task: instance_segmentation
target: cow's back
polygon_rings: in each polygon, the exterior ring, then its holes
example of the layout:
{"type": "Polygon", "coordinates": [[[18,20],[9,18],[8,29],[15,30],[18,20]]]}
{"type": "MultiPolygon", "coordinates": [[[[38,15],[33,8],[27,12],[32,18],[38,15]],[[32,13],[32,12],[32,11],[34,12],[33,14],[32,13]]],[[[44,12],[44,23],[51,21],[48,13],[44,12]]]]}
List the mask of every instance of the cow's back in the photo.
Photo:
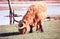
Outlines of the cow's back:
{"type": "Polygon", "coordinates": [[[23,20],[27,22],[28,26],[29,25],[37,26],[36,25],[39,20],[44,20],[46,18],[47,14],[47,8],[46,3],[40,2],[42,3],[35,3],[30,6],[27,11],[27,12],[23,18],[23,20]]]}
{"type": "Polygon", "coordinates": [[[36,3],[38,4],[34,4],[30,6],[30,8],[31,6],[33,10],[33,13],[31,14],[35,15],[33,19],[33,23],[32,21],[31,25],[36,26],[37,23],[40,19],[40,21],[44,21],[47,15],[47,5],[44,3],[36,3]],[[33,8],[32,6],[34,6],[33,8]]]}

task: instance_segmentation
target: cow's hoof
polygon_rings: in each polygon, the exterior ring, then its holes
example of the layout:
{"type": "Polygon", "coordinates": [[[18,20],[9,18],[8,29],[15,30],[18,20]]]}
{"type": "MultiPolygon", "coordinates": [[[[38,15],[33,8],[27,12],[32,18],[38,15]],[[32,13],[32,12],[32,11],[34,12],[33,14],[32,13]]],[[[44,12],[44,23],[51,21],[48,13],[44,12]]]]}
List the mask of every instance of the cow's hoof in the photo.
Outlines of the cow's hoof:
{"type": "Polygon", "coordinates": [[[33,32],[28,32],[31,33],[33,32]]]}
{"type": "Polygon", "coordinates": [[[29,31],[29,33],[33,33],[33,31],[29,31]]]}
{"type": "Polygon", "coordinates": [[[39,31],[37,28],[36,31],[39,31]]]}
{"type": "Polygon", "coordinates": [[[42,29],[41,32],[44,32],[42,29]]]}

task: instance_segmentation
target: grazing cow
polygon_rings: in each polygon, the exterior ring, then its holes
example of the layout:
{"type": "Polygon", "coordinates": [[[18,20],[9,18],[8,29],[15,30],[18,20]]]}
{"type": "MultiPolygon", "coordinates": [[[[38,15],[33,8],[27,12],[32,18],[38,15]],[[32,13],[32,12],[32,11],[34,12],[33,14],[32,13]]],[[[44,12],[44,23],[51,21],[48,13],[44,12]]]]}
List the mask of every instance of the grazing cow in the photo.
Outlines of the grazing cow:
{"type": "Polygon", "coordinates": [[[47,15],[47,8],[46,3],[35,3],[37,4],[32,4],[28,9],[25,15],[22,20],[20,20],[18,25],[18,29],[21,34],[25,34],[27,30],[27,26],[30,26],[30,30],[29,33],[32,33],[33,31],[33,27],[37,26],[36,27],[36,31],[39,30],[42,32],[43,32],[42,23],[45,19],[47,15]]]}

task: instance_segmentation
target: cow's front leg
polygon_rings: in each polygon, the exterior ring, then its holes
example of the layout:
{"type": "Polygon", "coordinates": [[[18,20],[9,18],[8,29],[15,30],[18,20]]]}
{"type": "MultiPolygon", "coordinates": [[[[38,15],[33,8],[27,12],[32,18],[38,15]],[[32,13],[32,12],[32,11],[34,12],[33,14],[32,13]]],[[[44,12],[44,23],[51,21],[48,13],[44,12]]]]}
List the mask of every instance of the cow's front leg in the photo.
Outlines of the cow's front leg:
{"type": "Polygon", "coordinates": [[[33,27],[34,26],[30,25],[30,29],[29,33],[32,33],[33,31],[33,27]]]}
{"type": "Polygon", "coordinates": [[[36,29],[37,32],[39,29],[37,24],[36,29]]]}

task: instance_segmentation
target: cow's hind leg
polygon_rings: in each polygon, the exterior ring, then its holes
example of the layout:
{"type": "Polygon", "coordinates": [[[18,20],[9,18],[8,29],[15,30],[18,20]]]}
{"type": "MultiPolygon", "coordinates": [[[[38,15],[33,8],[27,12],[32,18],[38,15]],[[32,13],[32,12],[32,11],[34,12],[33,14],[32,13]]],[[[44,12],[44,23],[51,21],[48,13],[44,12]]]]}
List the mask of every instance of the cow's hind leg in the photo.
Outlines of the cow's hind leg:
{"type": "Polygon", "coordinates": [[[37,32],[39,29],[37,24],[36,29],[37,32]]]}
{"type": "Polygon", "coordinates": [[[43,22],[39,21],[39,30],[42,32],[44,32],[42,25],[42,23],[43,22]]]}
{"type": "Polygon", "coordinates": [[[30,25],[30,29],[29,33],[32,33],[33,31],[33,27],[34,26],[30,25]]]}

